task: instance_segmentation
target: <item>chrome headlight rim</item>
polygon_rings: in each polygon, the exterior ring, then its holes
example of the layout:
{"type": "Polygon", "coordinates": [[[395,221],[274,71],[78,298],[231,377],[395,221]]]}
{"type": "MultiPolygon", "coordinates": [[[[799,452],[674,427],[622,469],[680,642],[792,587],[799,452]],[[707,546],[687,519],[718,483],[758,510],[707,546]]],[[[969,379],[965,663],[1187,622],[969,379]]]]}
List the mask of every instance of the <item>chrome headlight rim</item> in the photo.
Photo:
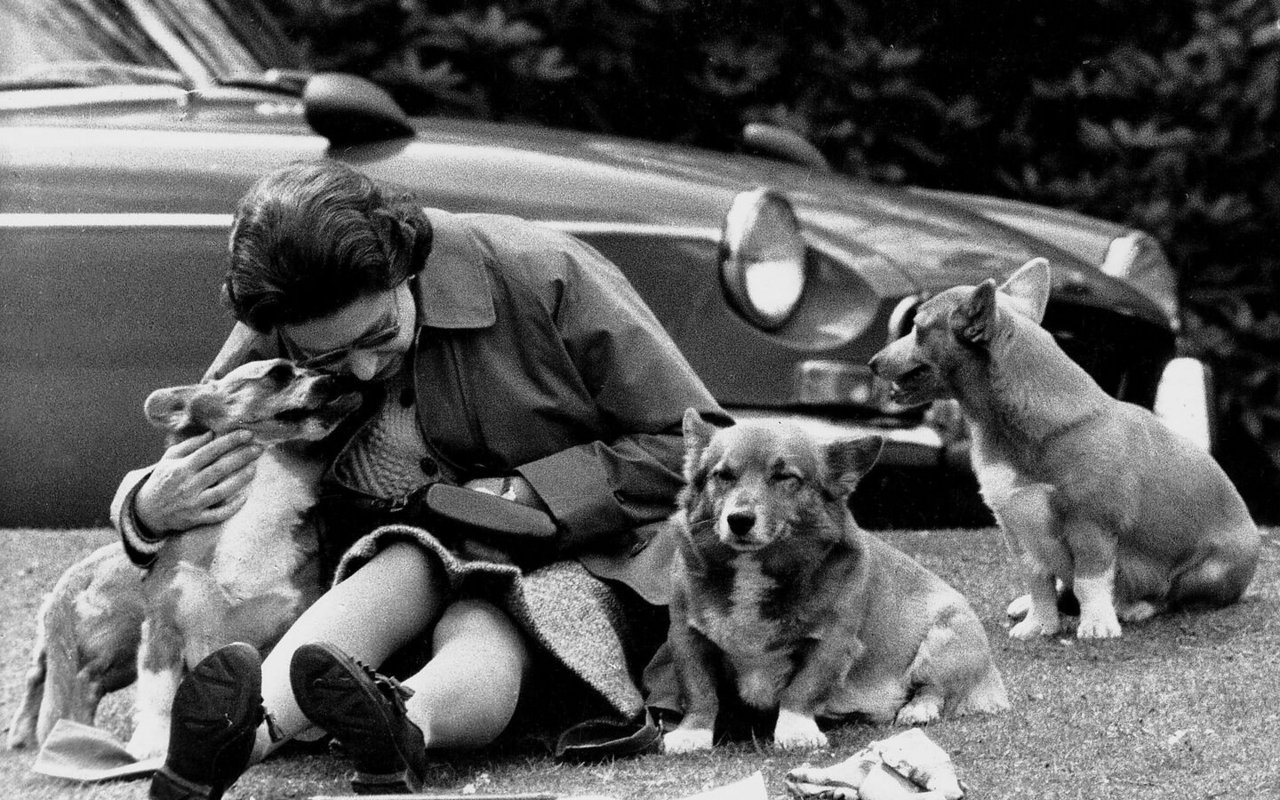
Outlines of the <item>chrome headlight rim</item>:
{"type": "Polygon", "coordinates": [[[791,204],[783,194],[767,188],[758,188],[736,194],[725,218],[720,255],[720,269],[722,282],[732,304],[752,323],[765,330],[778,330],[791,319],[804,293],[807,253],[798,218],[791,204]],[[775,225],[773,229],[762,228],[769,224],[775,225]]]}
{"type": "Polygon", "coordinates": [[[1146,232],[1138,230],[1130,230],[1113,238],[1099,266],[1100,271],[1109,276],[1126,282],[1143,294],[1159,308],[1176,334],[1182,328],[1181,311],[1177,287],[1177,275],[1160,244],[1146,232]]]}

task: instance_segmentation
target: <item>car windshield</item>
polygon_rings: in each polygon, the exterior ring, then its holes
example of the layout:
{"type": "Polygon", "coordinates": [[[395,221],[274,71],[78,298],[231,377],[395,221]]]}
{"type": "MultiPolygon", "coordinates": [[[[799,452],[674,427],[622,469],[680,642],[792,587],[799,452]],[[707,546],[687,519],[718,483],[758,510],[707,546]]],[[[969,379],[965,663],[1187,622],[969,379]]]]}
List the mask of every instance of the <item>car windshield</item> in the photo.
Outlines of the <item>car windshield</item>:
{"type": "Polygon", "coordinates": [[[0,53],[0,89],[84,87],[126,84],[167,84],[189,88],[218,83],[272,83],[264,74],[264,65],[294,67],[289,51],[277,47],[277,40],[258,34],[226,5],[230,0],[5,0],[0,6],[0,26],[4,40],[0,53]]]}

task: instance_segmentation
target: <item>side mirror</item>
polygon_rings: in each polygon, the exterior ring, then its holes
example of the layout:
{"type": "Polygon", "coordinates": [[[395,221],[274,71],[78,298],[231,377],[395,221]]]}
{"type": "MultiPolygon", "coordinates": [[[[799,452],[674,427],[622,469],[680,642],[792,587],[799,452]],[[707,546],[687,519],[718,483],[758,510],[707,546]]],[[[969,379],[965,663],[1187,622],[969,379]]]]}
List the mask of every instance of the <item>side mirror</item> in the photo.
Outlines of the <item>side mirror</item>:
{"type": "Polygon", "coordinates": [[[742,134],[743,143],[750,150],[777,159],[791,162],[824,171],[832,171],[831,165],[817,147],[794,131],[778,126],[766,123],[748,123],[744,128],[742,134]]]}
{"type": "Polygon", "coordinates": [[[305,118],[314,131],[328,139],[332,146],[353,145],[414,136],[414,131],[408,117],[389,94],[368,80],[354,75],[339,73],[317,73],[308,80],[302,95],[305,118]]]}

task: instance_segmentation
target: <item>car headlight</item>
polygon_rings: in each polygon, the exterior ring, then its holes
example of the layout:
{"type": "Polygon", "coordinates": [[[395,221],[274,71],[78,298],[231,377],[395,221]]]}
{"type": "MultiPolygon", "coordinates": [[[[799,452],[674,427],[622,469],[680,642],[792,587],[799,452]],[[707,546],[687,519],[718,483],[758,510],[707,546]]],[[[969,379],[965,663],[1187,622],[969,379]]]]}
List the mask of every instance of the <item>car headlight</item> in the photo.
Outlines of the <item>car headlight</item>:
{"type": "Polygon", "coordinates": [[[1158,386],[1153,409],[1157,416],[1171,428],[1189,439],[1202,450],[1211,451],[1214,443],[1213,417],[1210,405],[1212,396],[1212,376],[1207,366],[1196,358],[1178,357],[1171,360],[1162,373],[1158,386]]]}
{"type": "Polygon", "coordinates": [[[805,284],[805,248],[797,218],[789,202],[781,195],[765,189],[757,189],[736,195],[726,218],[721,253],[721,275],[730,298],[735,307],[757,325],[768,330],[776,329],[785,323],[799,303],[805,284]]]}
{"type": "Polygon", "coordinates": [[[1179,330],[1181,324],[1177,288],[1177,277],[1158,242],[1146,233],[1139,231],[1131,231],[1112,240],[1100,268],[1105,274],[1125,281],[1152,300],[1165,314],[1175,332],[1179,330]]]}

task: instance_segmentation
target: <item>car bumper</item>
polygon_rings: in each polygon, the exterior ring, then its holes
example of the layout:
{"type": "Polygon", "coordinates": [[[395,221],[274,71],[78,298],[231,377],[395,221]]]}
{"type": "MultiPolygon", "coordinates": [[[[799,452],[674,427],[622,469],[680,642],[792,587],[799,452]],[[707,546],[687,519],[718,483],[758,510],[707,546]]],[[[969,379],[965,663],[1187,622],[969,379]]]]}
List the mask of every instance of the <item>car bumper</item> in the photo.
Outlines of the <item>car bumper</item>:
{"type": "MultiPolygon", "coordinates": [[[[900,427],[888,426],[872,422],[793,410],[767,410],[755,408],[730,408],[730,413],[739,422],[785,422],[797,425],[822,441],[830,441],[841,437],[881,436],[885,442],[879,463],[895,466],[923,467],[969,466],[968,437],[945,435],[925,422],[900,427]]],[[[1154,413],[1172,429],[1206,450],[1211,450],[1214,437],[1212,413],[1212,376],[1206,364],[1194,358],[1180,357],[1172,360],[1164,368],[1157,388],[1154,413]]]]}

